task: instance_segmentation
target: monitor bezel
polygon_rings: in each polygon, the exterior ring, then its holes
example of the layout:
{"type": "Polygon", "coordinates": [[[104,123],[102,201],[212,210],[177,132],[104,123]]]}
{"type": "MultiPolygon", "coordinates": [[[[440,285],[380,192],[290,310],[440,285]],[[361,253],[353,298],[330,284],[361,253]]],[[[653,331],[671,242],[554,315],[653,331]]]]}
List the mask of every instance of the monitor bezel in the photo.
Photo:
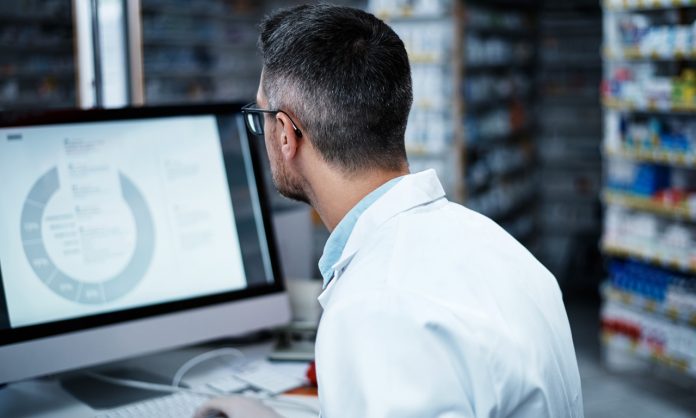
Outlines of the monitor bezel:
{"type": "MultiPolygon", "coordinates": [[[[0,349],[5,346],[56,336],[139,320],[152,318],[208,307],[213,307],[241,300],[285,292],[284,278],[279,260],[269,203],[264,197],[267,193],[263,176],[263,166],[260,159],[265,150],[259,150],[259,143],[264,140],[255,141],[254,135],[247,131],[250,158],[257,189],[258,199],[273,276],[273,282],[244,289],[188,299],[75,318],[22,327],[0,330],[0,349]]],[[[231,117],[241,114],[242,103],[222,103],[218,104],[176,105],[131,107],[112,109],[20,111],[0,112],[0,128],[6,128],[93,122],[204,115],[231,117]]],[[[0,282],[3,273],[0,269],[0,282]]]]}

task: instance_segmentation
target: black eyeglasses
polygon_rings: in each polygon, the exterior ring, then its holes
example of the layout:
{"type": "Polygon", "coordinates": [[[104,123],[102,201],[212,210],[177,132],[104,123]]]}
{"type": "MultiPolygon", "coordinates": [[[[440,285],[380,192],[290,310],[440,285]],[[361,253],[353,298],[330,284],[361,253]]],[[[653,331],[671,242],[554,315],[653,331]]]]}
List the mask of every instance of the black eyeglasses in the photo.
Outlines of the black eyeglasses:
{"type": "Polygon", "coordinates": [[[302,133],[287,113],[282,110],[268,110],[259,108],[256,103],[250,103],[244,106],[243,106],[241,110],[244,116],[245,121],[248,128],[254,135],[260,136],[264,136],[264,114],[276,115],[278,113],[283,113],[290,119],[291,123],[297,137],[302,137],[302,133]]]}

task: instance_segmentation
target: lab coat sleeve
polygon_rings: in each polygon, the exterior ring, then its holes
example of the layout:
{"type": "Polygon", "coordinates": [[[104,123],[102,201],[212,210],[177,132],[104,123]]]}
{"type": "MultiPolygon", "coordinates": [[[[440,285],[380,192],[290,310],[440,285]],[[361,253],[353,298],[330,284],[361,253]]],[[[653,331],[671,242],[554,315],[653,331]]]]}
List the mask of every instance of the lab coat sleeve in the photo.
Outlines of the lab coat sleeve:
{"type": "Polygon", "coordinates": [[[436,417],[441,418],[488,417],[492,411],[487,407],[495,404],[494,395],[486,389],[492,387],[479,357],[462,361],[460,343],[447,332],[448,325],[430,319],[423,313],[434,307],[417,297],[390,288],[358,297],[326,312],[322,322],[317,354],[317,367],[323,418],[357,417],[418,418],[436,417]]]}

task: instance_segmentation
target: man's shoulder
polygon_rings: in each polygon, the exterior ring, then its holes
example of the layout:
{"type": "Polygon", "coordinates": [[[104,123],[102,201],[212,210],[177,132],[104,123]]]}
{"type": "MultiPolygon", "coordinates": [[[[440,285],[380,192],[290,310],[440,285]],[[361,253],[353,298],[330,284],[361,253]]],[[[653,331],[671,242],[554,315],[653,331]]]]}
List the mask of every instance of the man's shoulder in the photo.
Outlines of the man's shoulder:
{"type": "MultiPolygon", "coordinates": [[[[423,251],[436,252],[444,247],[455,245],[472,246],[481,246],[485,247],[488,242],[498,245],[504,245],[516,246],[518,242],[499,225],[489,218],[460,204],[443,199],[427,205],[416,207],[396,215],[376,238],[383,241],[392,239],[409,244],[397,246],[395,250],[410,252],[415,248],[419,248],[423,251]]],[[[448,252],[440,253],[446,256],[448,252]]]]}

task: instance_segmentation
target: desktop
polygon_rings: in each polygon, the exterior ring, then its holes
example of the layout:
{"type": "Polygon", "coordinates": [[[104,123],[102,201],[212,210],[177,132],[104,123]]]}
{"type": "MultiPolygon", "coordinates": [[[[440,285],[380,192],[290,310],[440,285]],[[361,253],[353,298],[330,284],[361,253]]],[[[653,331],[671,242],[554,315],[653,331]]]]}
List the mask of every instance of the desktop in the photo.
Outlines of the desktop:
{"type": "Polygon", "coordinates": [[[0,384],[54,374],[284,324],[290,321],[290,310],[276,253],[256,146],[263,143],[248,134],[237,104],[0,114],[0,271],[0,384]]]}

